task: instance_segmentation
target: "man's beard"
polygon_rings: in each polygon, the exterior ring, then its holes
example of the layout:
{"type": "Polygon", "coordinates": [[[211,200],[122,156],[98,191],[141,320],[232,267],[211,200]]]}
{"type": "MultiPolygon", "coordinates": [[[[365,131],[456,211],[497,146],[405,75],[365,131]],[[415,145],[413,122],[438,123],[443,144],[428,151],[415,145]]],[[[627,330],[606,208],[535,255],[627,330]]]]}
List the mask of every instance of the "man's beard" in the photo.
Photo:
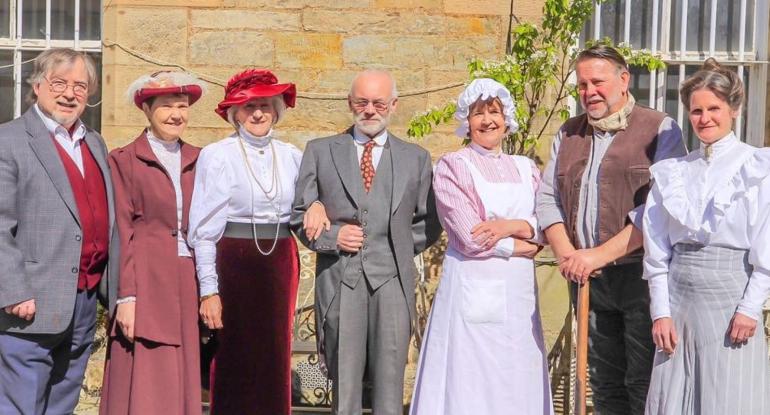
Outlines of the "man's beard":
{"type": "Polygon", "coordinates": [[[390,114],[383,116],[379,114],[371,118],[366,118],[363,112],[355,115],[355,124],[359,131],[368,136],[373,138],[386,129],[390,121],[390,114]],[[376,123],[365,123],[364,120],[369,121],[375,120],[379,122],[376,123]]]}

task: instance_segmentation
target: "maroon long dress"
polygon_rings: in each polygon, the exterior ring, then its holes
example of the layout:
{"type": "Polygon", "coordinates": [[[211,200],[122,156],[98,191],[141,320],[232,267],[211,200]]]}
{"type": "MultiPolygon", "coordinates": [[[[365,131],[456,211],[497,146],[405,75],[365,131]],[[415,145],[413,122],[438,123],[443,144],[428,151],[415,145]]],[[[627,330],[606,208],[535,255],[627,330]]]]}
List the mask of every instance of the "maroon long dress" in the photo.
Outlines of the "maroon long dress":
{"type": "MultiPolygon", "coordinates": [[[[293,237],[281,238],[270,256],[264,256],[256,249],[254,240],[223,237],[217,244],[217,270],[219,277],[219,291],[223,309],[223,328],[217,331],[217,350],[210,367],[211,415],[247,414],[254,415],[289,415],[291,406],[291,350],[292,324],[298,284],[299,264],[297,245],[293,237]]],[[[260,246],[270,246],[273,240],[260,240],[260,246]]]]}

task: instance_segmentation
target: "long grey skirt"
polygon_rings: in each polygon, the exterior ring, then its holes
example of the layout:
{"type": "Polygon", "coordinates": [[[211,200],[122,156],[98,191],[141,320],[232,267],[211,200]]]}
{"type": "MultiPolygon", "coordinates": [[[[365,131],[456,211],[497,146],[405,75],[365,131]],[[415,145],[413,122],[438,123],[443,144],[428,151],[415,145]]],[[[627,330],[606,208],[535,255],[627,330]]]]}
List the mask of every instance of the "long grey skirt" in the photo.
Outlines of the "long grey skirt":
{"type": "Polygon", "coordinates": [[[730,343],[728,330],[730,322],[747,285],[752,267],[748,264],[748,251],[710,246],[676,244],[671,262],[668,285],[672,316],[679,342],[672,357],[661,351],[656,352],[646,408],[647,415],[739,415],[770,414],[770,363],[765,336],[760,321],[754,336],[744,346],[734,346],[730,343]]]}

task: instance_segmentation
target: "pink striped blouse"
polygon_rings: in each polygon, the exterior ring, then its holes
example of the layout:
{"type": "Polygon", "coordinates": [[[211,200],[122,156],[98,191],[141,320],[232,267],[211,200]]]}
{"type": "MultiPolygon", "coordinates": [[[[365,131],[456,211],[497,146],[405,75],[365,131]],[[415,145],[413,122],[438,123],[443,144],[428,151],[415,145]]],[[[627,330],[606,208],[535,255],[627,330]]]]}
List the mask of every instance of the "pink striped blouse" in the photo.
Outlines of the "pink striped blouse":
{"type": "MultiPolygon", "coordinates": [[[[495,256],[511,256],[510,248],[501,250],[501,241],[494,247],[486,249],[472,240],[471,231],[473,227],[486,219],[485,210],[481,200],[476,191],[470,170],[460,157],[463,157],[473,163],[487,181],[494,183],[523,183],[513,157],[500,153],[496,154],[472,142],[468,147],[441,157],[436,165],[433,183],[438,213],[442,224],[448,235],[448,245],[468,257],[480,258],[495,256]]],[[[532,180],[534,191],[530,197],[534,198],[540,182],[540,171],[532,161],[532,177],[526,180],[532,180]]],[[[528,220],[537,231],[537,223],[533,213],[531,218],[521,218],[528,220]]]]}

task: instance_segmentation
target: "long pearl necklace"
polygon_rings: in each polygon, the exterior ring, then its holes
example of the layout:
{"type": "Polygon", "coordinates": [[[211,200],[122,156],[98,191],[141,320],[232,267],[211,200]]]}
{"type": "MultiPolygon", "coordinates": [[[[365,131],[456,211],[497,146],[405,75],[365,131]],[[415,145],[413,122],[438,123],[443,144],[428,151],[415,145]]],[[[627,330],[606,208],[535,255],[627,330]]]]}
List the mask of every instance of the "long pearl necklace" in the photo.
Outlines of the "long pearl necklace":
{"type": "Polygon", "coordinates": [[[251,197],[251,214],[250,221],[252,229],[252,237],[258,251],[264,256],[269,256],[276,249],[280,228],[280,214],[281,184],[276,151],[271,138],[269,143],[271,152],[272,173],[272,177],[270,181],[270,188],[266,189],[258,179],[249,161],[245,147],[243,143],[245,140],[239,131],[238,136],[238,141],[245,166],[250,176],[249,182],[251,197]],[[256,225],[254,221],[254,182],[256,182],[259,188],[271,206],[275,209],[276,215],[276,229],[272,245],[268,251],[263,251],[259,244],[256,232],[256,225]],[[275,190],[273,196],[269,195],[275,190]]]}

